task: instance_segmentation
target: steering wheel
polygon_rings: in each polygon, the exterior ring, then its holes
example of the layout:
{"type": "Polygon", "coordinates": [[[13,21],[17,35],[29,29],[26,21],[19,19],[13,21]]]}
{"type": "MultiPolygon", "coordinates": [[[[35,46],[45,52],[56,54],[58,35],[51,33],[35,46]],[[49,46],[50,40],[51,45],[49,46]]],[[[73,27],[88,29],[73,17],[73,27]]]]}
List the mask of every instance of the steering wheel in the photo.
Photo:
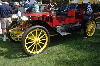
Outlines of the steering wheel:
{"type": "Polygon", "coordinates": [[[51,8],[57,9],[55,8],[58,8],[58,5],[54,2],[52,1],[50,2],[51,8]]]}

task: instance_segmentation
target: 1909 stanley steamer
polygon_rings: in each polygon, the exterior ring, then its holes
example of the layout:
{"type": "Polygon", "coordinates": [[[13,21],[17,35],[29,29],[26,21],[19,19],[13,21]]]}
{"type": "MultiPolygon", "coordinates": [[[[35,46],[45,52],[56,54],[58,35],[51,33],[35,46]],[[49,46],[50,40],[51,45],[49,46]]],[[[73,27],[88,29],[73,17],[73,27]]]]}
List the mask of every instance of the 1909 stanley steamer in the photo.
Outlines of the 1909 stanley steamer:
{"type": "MultiPolygon", "coordinates": [[[[44,10],[43,12],[33,13],[28,13],[23,16],[22,16],[20,20],[18,20],[18,16],[16,16],[12,15],[13,22],[12,23],[8,28],[7,32],[8,36],[9,39],[14,42],[18,42],[21,41],[21,44],[26,54],[31,55],[36,55],[42,53],[45,49],[46,51],[46,49],[49,44],[50,40],[50,36],[53,36],[50,34],[51,30],[54,30],[59,34],[63,36],[64,35],[70,34],[70,30],[72,29],[76,29],[76,27],[79,31],[79,29],[83,29],[84,31],[85,36],[89,37],[93,36],[94,33],[96,29],[96,24],[95,20],[91,18],[91,15],[90,15],[85,12],[84,13],[84,8],[79,8],[78,10],[77,6],[79,5],[75,4],[63,4],[58,7],[58,10],[44,10]]],[[[56,35],[55,33],[54,35],[56,35]]]]}

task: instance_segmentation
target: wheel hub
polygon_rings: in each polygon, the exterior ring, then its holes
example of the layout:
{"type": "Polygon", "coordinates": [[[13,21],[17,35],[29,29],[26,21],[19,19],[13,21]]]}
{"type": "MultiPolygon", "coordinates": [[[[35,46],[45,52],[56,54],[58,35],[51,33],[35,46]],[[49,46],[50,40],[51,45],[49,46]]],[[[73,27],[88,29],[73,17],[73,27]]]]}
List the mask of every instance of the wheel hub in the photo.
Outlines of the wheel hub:
{"type": "Polygon", "coordinates": [[[39,43],[39,40],[37,40],[36,43],[39,43]]]}
{"type": "Polygon", "coordinates": [[[39,38],[35,38],[34,44],[35,42],[35,44],[39,43],[39,38]]]}

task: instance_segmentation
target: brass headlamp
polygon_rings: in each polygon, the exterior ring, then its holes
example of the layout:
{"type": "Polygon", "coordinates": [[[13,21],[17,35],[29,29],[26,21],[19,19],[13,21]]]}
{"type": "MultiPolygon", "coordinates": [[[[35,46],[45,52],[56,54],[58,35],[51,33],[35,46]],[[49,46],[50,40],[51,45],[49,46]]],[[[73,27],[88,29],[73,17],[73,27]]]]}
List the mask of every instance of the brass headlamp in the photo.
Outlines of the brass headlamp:
{"type": "Polygon", "coordinates": [[[17,14],[13,14],[11,17],[12,21],[17,21],[18,19],[18,18],[17,14]]]}
{"type": "Polygon", "coordinates": [[[19,21],[20,24],[25,24],[28,19],[28,17],[24,16],[23,15],[19,21]]]}

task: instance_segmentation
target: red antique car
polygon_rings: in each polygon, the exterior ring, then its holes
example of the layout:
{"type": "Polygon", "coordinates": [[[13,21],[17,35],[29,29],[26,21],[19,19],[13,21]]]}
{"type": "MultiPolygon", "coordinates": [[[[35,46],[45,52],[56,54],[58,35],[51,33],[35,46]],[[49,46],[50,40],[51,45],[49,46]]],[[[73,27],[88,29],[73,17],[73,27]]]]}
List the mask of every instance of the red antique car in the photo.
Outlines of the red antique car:
{"type": "MultiPolygon", "coordinates": [[[[79,5],[75,4],[63,4],[58,7],[58,10],[46,10],[42,12],[34,13],[29,13],[24,15],[26,16],[22,16],[20,21],[19,19],[18,21],[18,17],[17,16],[13,16],[13,21],[11,25],[9,26],[7,31],[8,33],[8,37],[11,41],[16,42],[22,41],[21,42],[21,44],[26,54],[27,53],[29,55],[36,55],[42,53],[45,49],[46,51],[46,49],[49,44],[50,40],[50,36],[54,36],[50,34],[50,32],[55,31],[59,34],[63,36],[63,35],[72,34],[70,33],[77,30],[74,29],[77,29],[81,31],[82,28],[84,30],[84,34],[86,37],[90,37],[93,36],[94,33],[96,29],[96,24],[95,20],[91,18],[91,15],[86,13],[84,9],[85,8],[79,8],[78,10],[77,6],[79,5]]],[[[54,35],[56,35],[55,33],[54,35]]]]}

